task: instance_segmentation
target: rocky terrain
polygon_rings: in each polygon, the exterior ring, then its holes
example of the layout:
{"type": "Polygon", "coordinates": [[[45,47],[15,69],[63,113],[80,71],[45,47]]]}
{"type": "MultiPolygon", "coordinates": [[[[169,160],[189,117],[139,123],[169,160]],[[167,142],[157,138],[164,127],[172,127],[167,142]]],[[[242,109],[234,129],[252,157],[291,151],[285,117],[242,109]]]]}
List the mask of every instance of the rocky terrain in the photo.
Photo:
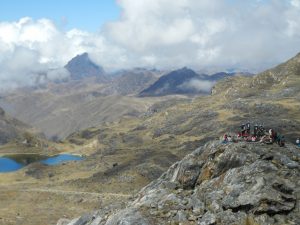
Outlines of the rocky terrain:
{"type": "Polygon", "coordinates": [[[127,208],[116,212],[99,211],[85,215],[68,223],[63,219],[57,224],[80,225],[113,225],[138,224],[142,225],[159,224],[188,224],[213,225],[256,224],[265,225],[300,224],[299,206],[300,200],[300,186],[299,182],[300,174],[300,151],[294,145],[288,145],[284,148],[256,143],[238,143],[222,144],[218,141],[212,141],[197,149],[182,160],[172,165],[166,173],[142,189],[133,201],[128,204],[127,208]]]}

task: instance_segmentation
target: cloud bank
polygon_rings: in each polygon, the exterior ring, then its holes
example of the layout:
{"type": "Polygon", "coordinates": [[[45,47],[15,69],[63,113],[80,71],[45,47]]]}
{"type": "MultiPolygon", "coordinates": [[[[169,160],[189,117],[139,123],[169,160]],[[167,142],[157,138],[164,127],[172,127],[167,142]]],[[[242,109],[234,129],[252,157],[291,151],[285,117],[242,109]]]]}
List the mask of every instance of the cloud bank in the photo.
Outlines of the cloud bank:
{"type": "Polygon", "coordinates": [[[59,69],[55,75],[53,69],[61,68],[73,57],[84,52],[89,52],[93,60],[108,70],[141,66],[157,67],[163,69],[169,69],[187,66],[197,69],[205,69],[214,68],[218,70],[235,68],[258,71],[270,67],[291,57],[300,51],[300,0],[247,0],[243,1],[229,0],[119,0],[118,2],[122,10],[122,14],[118,21],[107,23],[99,33],[92,33],[75,29],[67,31],[60,30],[51,20],[45,19],[34,20],[30,18],[22,18],[18,21],[12,22],[0,21],[0,89],[6,87],[16,87],[22,85],[33,85],[36,79],[36,75],[51,69],[50,79],[62,79],[69,75],[59,69]]]}
{"type": "Polygon", "coordinates": [[[197,79],[193,79],[189,81],[182,84],[180,87],[182,90],[194,92],[200,92],[209,93],[214,85],[215,83],[216,82],[201,80],[197,79]]]}

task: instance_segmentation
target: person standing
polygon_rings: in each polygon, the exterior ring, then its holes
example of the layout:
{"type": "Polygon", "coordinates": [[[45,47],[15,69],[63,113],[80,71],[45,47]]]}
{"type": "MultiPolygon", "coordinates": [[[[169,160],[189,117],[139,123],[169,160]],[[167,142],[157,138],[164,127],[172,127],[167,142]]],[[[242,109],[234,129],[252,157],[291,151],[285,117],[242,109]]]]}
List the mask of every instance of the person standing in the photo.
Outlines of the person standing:
{"type": "Polygon", "coordinates": [[[248,136],[251,134],[251,126],[249,120],[246,124],[246,132],[248,136]]]}
{"type": "Polygon", "coordinates": [[[241,136],[244,137],[246,132],[246,125],[244,123],[240,126],[241,128],[241,136]]]}
{"type": "Polygon", "coordinates": [[[258,125],[256,123],[254,126],[254,136],[257,137],[258,137],[258,125]]]}

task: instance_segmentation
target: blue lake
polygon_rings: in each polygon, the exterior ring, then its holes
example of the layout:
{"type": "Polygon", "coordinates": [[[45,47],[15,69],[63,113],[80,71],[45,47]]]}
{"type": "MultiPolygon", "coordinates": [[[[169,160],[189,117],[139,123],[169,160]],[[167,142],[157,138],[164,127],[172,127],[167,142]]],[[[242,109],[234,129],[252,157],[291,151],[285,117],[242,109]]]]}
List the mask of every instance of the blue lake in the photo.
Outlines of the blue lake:
{"type": "Polygon", "coordinates": [[[40,162],[46,165],[57,165],[67,161],[77,161],[82,160],[85,158],[79,156],[68,154],[62,154],[50,157],[36,154],[19,154],[15,155],[12,155],[0,157],[0,173],[12,172],[18,170],[31,163],[36,162],[40,162]]]}
{"type": "Polygon", "coordinates": [[[22,163],[17,163],[17,162],[9,158],[4,157],[0,157],[0,173],[15,171],[22,168],[24,165],[20,164],[22,163]]]}
{"type": "Polygon", "coordinates": [[[83,159],[82,157],[74,155],[66,154],[60,154],[62,155],[53,156],[55,157],[50,157],[46,159],[41,161],[43,164],[50,165],[56,165],[66,161],[78,161],[83,159]]]}

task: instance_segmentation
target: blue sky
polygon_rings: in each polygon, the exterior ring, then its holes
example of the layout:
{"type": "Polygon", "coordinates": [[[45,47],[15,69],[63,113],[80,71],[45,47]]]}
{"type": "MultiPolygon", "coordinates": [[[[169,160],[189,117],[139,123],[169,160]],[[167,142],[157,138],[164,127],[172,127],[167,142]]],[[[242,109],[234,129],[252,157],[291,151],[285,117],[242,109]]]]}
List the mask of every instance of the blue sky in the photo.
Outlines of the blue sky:
{"type": "Polygon", "coordinates": [[[54,21],[57,26],[64,30],[68,30],[74,28],[92,32],[98,31],[105,22],[119,19],[120,9],[115,0],[1,0],[0,5],[0,21],[16,21],[23,17],[30,17],[34,19],[46,18],[54,21]]]}

